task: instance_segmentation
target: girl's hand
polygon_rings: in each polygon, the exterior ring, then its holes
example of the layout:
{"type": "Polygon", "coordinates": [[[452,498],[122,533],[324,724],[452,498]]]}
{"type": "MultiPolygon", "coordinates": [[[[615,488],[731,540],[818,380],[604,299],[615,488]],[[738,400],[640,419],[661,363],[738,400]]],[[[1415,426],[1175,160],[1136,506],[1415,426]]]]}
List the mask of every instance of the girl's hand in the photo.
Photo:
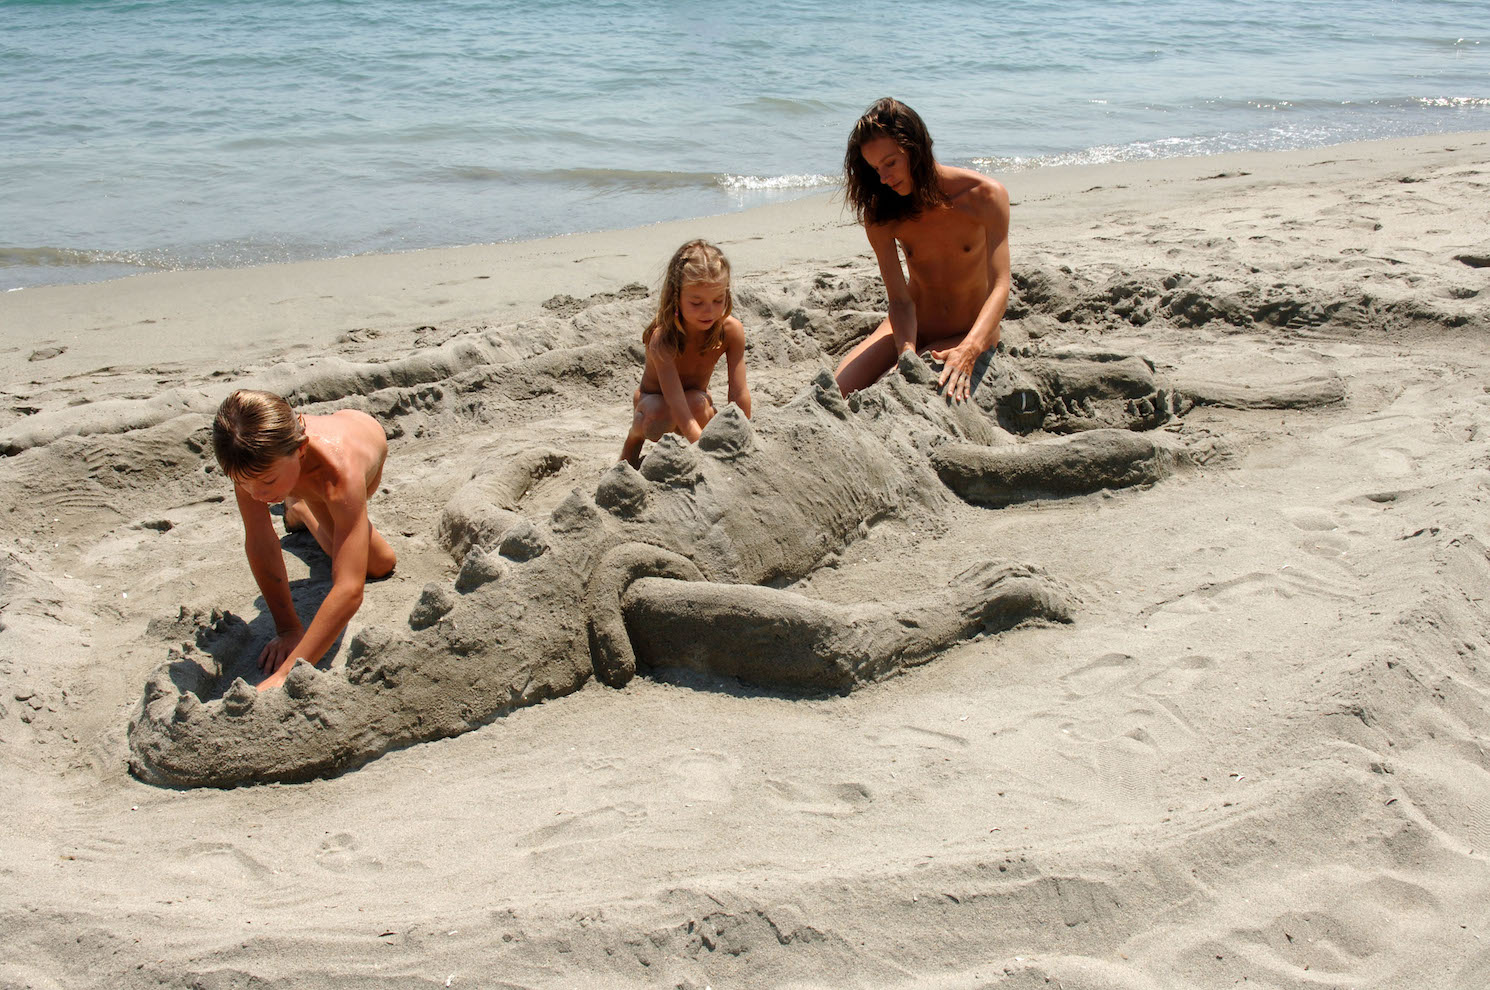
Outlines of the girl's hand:
{"type": "Polygon", "coordinates": [[[949,400],[959,402],[968,400],[973,382],[973,367],[982,352],[975,350],[965,341],[955,347],[947,350],[931,352],[933,359],[945,362],[938,381],[938,387],[949,400]]]}

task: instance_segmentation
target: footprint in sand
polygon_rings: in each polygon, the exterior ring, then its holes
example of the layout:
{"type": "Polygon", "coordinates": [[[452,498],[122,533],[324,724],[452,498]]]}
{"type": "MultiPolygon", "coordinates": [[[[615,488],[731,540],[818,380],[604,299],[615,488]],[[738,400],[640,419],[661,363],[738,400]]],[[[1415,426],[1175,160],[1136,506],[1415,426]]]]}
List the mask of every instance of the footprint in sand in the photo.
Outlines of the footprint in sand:
{"type": "Polygon", "coordinates": [[[670,768],[670,782],[674,791],[686,801],[712,802],[719,803],[730,801],[734,796],[735,762],[723,754],[714,752],[691,752],[677,760],[670,768]]]}
{"type": "Polygon", "coordinates": [[[1297,540],[1297,545],[1307,553],[1329,559],[1337,558],[1348,552],[1353,542],[1345,533],[1340,532],[1341,522],[1334,513],[1317,507],[1298,507],[1281,510],[1283,517],[1304,535],[1297,540]]]}
{"type": "Polygon", "coordinates": [[[380,872],[383,868],[382,860],[360,853],[360,841],[352,834],[343,832],[329,837],[323,841],[315,854],[315,863],[322,868],[335,873],[365,873],[380,872]]]}
{"type": "Polygon", "coordinates": [[[944,750],[960,750],[969,747],[969,740],[960,735],[909,725],[896,727],[886,732],[869,736],[874,745],[888,748],[911,747],[944,750]]]}
{"type": "Polygon", "coordinates": [[[1154,699],[1152,704],[1131,706],[1120,712],[1112,711],[1091,718],[1067,721],[1059,727],[1064,740],[1110,749],[1125,756],[1148,758],[1163,752],[1173,752],[1187,748],[1196,737],[1192,726],[1165,701],[1154,699]]]}
{"type": "Polygon", "coordinates": [[[271,874],[271,870],[257,859],[231,843],[201,841],[189,843],[177,849],[176,856],[179,861],[193,863],[195,872],[199,863],[204,861],[217,867],[218,872],[233,869],[255,877],[263,877],[271,874]]]}
{"type": "Polygon", "coordinates": [[[579,845],[615,839],[636,829],[647,817],[645,810],[639,805],[632,803],[622,803],[573,814],[561,812],[559,822],[536,829],[517,838],[515,845],[534,853],[556,850],[579,845]]]}
{"type": "Polygon", "coordinates": [[[1191,654],[1179,658],[1141,680],[1136,686],[1138,691],[1157,698],[1164,698],[1188,693],[1210,677],[1217,666],[1213,658],[1202,654],[1191,654]]]}
{"type": "Polygon", "coordinates": [[[1070,697],[1079,698],[1110,690],[1119,685],[1129,682],[1138,664],[1132,656],[1120,653],[1108,653],[1077,669],[1061,676],[1058,681],[1065,686],[1070,697]]]}
{"type": "Polygon", "coordinates": [[[765,788],[769,797],[791,810],[806,814],[833,817],[844,817],[854,815],[866,810],[873,800],[867,788],[859,783],[841,783],[832,785],[798,784],[793,782],[772,779],[766,781],[765,788]]]}

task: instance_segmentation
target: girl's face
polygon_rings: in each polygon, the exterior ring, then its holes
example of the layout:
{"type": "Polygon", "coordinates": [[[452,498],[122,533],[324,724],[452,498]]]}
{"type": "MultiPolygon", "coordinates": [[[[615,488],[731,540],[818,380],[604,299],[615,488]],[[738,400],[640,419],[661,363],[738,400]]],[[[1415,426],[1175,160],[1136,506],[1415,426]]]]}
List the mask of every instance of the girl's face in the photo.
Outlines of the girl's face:
{"type": "Polygon", "coordinates": [[[235,484],[256,501],[268,504],[282,502],[291,492],[300,477],[300,457],[298,453],[280,458],[264,471],[254,475],[235,478],[235,484]]]}
{"type": "Polygon", "coordinates": [[[875,170],[881,183],[899,195],[906,196],[913,192],[914,185],[911,178],[908,154],[889,136],[879,136],[865,142],[860,147],[861,158],[875,170]]]}
{"type": "Polygon", "coordinates": [[[704,333],[724,315],[728,291],[728,282],[716,283],[687,283],[683,286],[679,301],[679,317],[686,330],[704,333]]]}

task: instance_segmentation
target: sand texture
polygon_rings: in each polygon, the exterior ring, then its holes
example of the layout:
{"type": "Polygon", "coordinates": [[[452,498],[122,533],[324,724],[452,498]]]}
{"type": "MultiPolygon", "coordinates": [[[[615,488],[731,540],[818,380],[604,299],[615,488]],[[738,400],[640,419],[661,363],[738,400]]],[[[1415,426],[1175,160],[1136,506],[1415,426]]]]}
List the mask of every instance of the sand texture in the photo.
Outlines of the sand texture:
{"type": "MultiPolygon", "coordinates": [[[[1315,149],[1011,175],[1015,294],[970,403],[952,408],[933,393],[934,368],[909,358],[881,383],[844,401],[827,372],[883,316],[885,297],[862,233],[826,198],[699,221],[533,242],[235,271],[177,273],[0,295],[0,481],[6,524],[0,584],[0,988],[655,987],[925,988],[1484,987],[1490,978],[1490,609],[1490,135],[1466,134],[1315,149]],[[400,554],[321,668],[297,667],[282,690],[259,694],[254,656],[274,632],[245,561],[230,489],[210,457],[210,414],[235,387],[273,388],[304,410],[364,409],[388,430],[391,452],[371,516],[400,554]],[[698,444],[650,443],[640,470],[617,464],[660,264],[688,236],[712,237],[733,259],[756,415],[722,412],[698,444]]],[[[330,586],[329,562],[304,532],[282,540],[297,607],[306,619],[330,586]]]]}

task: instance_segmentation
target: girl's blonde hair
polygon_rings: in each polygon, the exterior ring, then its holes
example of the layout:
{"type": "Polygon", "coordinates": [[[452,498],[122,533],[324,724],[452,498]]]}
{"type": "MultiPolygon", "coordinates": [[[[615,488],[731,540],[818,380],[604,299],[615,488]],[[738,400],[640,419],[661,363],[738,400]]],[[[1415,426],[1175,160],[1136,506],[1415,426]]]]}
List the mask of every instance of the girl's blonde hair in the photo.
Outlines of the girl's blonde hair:
{"type": "Polygon", "coordinates": [[[679,312],[683,290],[686,284],[723,284],[725,288],[725,309],[708,331],[701,349],[706,352],[722,345],[725,321],[733,311],[733,299],[729,284],[731,271],[729,262],[717,247],[701,239],[687,242],[676,251],[669,262],[662,283],[657,313],[642,335],[643,343],[649,342],[655,332],[661,331],[663,344],[676,353],[681,353],[686,345],[686,335],[679,312]]]}
{"type": "Polygon", "coordinates": [[[302,420],[282,397],[270,392],[255,390],[238,390],[229,395],[220,406],[213,424],[213,448],[219,465],[228,477],[235,479],[258,476],[280,459],[296,453],[306,438],[302,420]]]}

